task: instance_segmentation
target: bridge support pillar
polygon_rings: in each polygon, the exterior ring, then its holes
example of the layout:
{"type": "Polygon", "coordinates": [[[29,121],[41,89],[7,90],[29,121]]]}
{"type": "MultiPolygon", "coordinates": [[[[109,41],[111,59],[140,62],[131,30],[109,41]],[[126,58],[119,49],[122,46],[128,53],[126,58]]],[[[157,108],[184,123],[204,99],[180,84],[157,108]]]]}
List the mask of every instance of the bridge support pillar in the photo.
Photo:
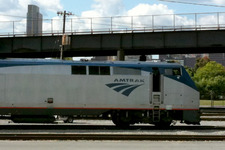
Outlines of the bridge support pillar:
{"type": "Polygon", "coordinates": [[[125,55],[124,50],[121,49],[117,51],[117,60],[120,61],[124,61],[125,59],[125,55]]]}

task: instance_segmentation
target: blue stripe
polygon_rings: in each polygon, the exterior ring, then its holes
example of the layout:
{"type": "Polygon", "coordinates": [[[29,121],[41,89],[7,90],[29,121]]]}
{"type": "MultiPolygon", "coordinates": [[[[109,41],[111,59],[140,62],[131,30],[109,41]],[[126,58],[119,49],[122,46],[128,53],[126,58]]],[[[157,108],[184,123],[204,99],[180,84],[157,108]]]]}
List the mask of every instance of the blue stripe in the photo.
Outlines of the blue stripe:
{"type": "Polygon", "coordinates": [[[122,95],[128,96],[132,93],[131,92],[140,86],[142,85],[137,85],[128,89],[121,93],[124,94],[122,95]]]}
{"type": "Polygon", "coordinates": [[[21,66],[40,65],[72,65],[76,66],[81,65],[86,66],[84,65],[91,66],[110,66],[119,67],[134,68],[138,69],[139,68],[147,68],[152,67],[165,68],[169,68],[180,67],[182,66],[178,64],[166,63],[161,63],[143,62],[89,62],[71,61],[52,60],[36,59],[32,60],[30,59],[26,59],[24,60],[0,60],[0,67],[4,67],[21,66]]]}
{"type": "Polygon", "coordinates": [[[111,88],[112,87],[119,86],[120,85],[124,85],[126,83],[112,83],[110,84],[106,84],[107,86],[111,88]]]}
{"type": "Polygon", "coordinates": [[[121,86],[114,89],[115,91],[119,92],[127,88],[135,86],[133,85],[123,85],[125,86],[121,86]]]}

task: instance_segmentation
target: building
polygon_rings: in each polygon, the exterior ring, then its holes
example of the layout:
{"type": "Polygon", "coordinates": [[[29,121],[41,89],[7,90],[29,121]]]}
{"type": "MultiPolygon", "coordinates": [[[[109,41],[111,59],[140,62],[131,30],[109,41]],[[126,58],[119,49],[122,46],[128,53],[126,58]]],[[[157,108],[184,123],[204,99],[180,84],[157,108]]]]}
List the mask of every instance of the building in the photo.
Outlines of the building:
{"type": "Polygon", "coordinates": [[[225,66],[225,53],[213,53],[209,54],[209,59],[213,61],[217,61],[216,62],[221,64],[224,66],[225,66]]]}
{"type": "Polygon", "coordinates": [[[174,60],[179,62],[181,65],[186,66],[191,68],[195,68],[194,67],[196,63],[196,59],[198,58],[201,58],[205,56],[209,56],[206,54],[173,54],[169,55],[159,55],[159,60],[163,62],[164,61],[169,61],[173,60],[174,62],[174,60]]]}
{"type": "Polygon", "coordinates": [[[195,65],[197,57],[198,58],[202,58],[206,56],[212,61],[216,61],[218,63],[223,64],[221,65],[225,66],[225,53],[210,53],[208,54],[195,54],[179,55],[160,55],[159,58],[161,61],[172,60],[183,60],[184,62],[184,64],[182,65],[187,66],[193,68],[195,65]]]}
{"type": "Polygon", "coordinates": [[[35,5],[28,5],[27,21],[27,35],[30,36],[38,36],[42,35],[42,25],[43,17],[41,13],[39,11],[39,7],[35,5]]]}

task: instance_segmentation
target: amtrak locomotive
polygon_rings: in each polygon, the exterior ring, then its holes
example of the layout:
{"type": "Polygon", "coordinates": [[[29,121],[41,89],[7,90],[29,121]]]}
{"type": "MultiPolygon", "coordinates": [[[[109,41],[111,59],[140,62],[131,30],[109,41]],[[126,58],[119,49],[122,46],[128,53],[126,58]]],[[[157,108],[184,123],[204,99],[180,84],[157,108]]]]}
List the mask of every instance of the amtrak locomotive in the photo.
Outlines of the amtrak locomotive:
{"type": "Polygon", "coordinates": [[[55,60],[41,60],[37,59],[31,60],[27,59],[15,60],[0,60],[0,115],[7,115],[11,117],[12,121],[17,122],[37,122],[41,121],[54,120],[52,116],[57,115],[66,116],[87,115],[110,116],[114,124],[122,127],[137,123],[148,123],[163,126],[168,126],[174,121],[178,120],[187,124],[199,124],[200,120],[199,107],[199,93],[195,85],[184,68],[180,64],[166,63],[134,62],[79,62],[55,60]]]}

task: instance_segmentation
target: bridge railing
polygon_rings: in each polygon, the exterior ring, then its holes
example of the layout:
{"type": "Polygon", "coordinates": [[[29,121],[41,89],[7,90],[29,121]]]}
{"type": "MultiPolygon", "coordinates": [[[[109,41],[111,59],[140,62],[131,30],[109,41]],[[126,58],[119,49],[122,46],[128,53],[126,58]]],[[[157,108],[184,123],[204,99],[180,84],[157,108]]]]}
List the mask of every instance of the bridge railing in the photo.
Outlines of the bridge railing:
{"type": "MultiPolygon", "coordinates": [[[[154,15],[132,16],[123,16],[105,17],[85,18],[75,17],[71,18],[67,18],[66,25],[66,34],[96,34],[121,33],[144,32],[154,32],[177,31],[183,31],[206,30],[225,30],[225,12],[211,12],[209,13],[200,13],[178,14],[170,14],[154,15]]],[[[42,31],[37,31],[33,34],[27,34],[26,27],[27,21],[26,19],[15,21],[0,21],[0,36],[8,37],[15,36],[23,36],[58,35],[62,35],[63,21],[61,17],[57,19],[44,19],[42,25],[42,31]]]]}
{"type": "MultiPolygon", "coordinates": [[[[147,27],[133,29],[125,28],[119,28],[111,30],[112,29],[107,29],[85,30],[70,31],[66,30],[66,34],[71,35],[91,34],[111,34],[122,33],[126,33],[151,32],[168,32],[175,31],[173,32],[180,31],[189,31],[216,30],[225,30],[225,24],[219,26],[215,25],[208,25],[190,26],[178,26],[174,27],[168,26],[157,26],[153,28],[147,27]]],[[[29,35],[25,32],[21,32],[5,33],[7,32],[0,33],[0,37],[18,37],[37,36],[51,36],[62,35],[62,31],[58,30],[53,31],[55,32],[49,32],[47,31],[37,35],[38,34],[29,34],[29,35]]]]}

